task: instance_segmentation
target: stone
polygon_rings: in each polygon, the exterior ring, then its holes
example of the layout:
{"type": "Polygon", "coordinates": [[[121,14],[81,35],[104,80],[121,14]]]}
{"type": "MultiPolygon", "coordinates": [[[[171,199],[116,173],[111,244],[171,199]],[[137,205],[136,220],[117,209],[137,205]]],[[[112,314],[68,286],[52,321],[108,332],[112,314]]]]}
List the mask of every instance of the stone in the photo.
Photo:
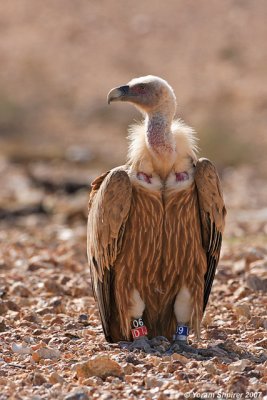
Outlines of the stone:
{"type": "Polygon", "coordinates": [[[257,329],[262,327],[266,329],[267,329],[267,325],[266,327],[267,318],[266,320],[262,317],[258,316],[254,316],[250,319],[249,324],[251,325],[255,328],[257,329]]]}
{"type": "Polygon", "coordinates": [[[229,392],[230,393],[237,393],[240,395],[239,398],[243,397],[241,395],[241,394],[244,396],[246,392],[249,381],[244,375],[239,374],[235,374],[229,381],[228,386],[227,384],[227,389],[229,392]]]}
{"type": "Polygon", "coordinates": [[[149,389],[157,387],[159,388],[160,387],[164,384],[164,381],[160,379],[158,379],[154,377],[146,377],[145,380],[145,384],[147,389],[149,389]]]}
{"type": "Polygon", "coordinates": [[[54,385],[55,384],[63,384],[64,382],[64,378],[60,376],[57,372],[52,372],[49,377],[49,382],[54,385]]]}
{"type": "Polygon", "coordinates": [[[267,291],[267,278],[260,277],[254,274],[248,274],[246,278],[246,283],[249,288],[255,291],[262,291],[266,293],[267,291]]]}
{"type": "Polygon", "coordinates": [[[7,329],[7,325],[6,327],[5,321],[3,317],[0,317],[0,332],[5,332],[7,329]]]}
{"type": "Polygon", "coordinates": [[[61,352],[58,350],[53,348],[47,347],[43,347],[39,349],[36,352],[40,358],[41,359],[59,359],[61,356],[61,352]]]}
{"type": "Polygon", "coordinates": [[[252,318],[251,317],[250,309],[249,305],[245,304],[237,304],[234,308],[235,313],[239,316],[242,316],[248,319],[252,318]]]}
{"type": "Polygon", "coordinates": [[[46,291],[57,294],[60,294],[64,292],[63,287],[53,279],[48,279],[44,282],[44,286],[46,290],[46,291]]]}
{"type": "Polygon", "coordinates": [[[89,396],[83,391],[77,391],[77,390],[70,393],[66,396],[65,395],[64,400],[90,400],[89,396]]]}
{"type": "Polygon", "coordinates": [[[46,378],[40,373],[39,372],[35,372],[33,375],[32,380],[33,385],[36,386],[40,386],[47,382],[46,378]]]}
{"type": "Polygon", "coordinates": [[[238,372],[242,372],[246,369],[245,368],[251,365],[251,363],[250,361],[246,359],[241,359],[243,360],[239,360],[230,364],[228,367],[230,371],[238,372]]]}
{"type": "Polygon", "coordinates": [[[26,298],[30,296],[31,296],[31,291],[23,284],[19,282],[15,282],[12,286],[10,290],[10,293],[15,295],[16,296],[24,297],[26,298]]]}
{"type": "Polygon", "coordinates": [[[8,308],[4,301],[0,300],[0,315],[2,315],[6,314],[6,313],[8,310],[8,308]]]}
{"type": "Polygon", "coordinates": [[[214,375],[218,373],[218,371],[213,362],[209,361],[205,362],[204,361],[203,365],[207,372],[210,374],[214,375]]]}
{"type": "Polygon", "coordinates": [[[32,323],[40,324],[42,321],[42,319],[37,313],[33,312],[29,312],[24,315],[23,319],[29,322],[34,322],[32,323]]]}
{"type": "Polygon", "coordinates": [[[79,363],[74,366],[78,378],[87,378],[93,376],[97,376],[104,379],[108,376],[112,376],[123,377],[124,373],[122,368],[116,361],[112,360],[109,356],[105,355],[98,355],[93,357],[87,361],[79,363]]]}
{"type": "Polygon", "coordinates": [[[186,357],[180,354],[176,353],[174,353],[171,357],[172,360],[174,361],[178,361],[182,363],[183,365],[187,364],[190,360],[186,357]]]}
{"type": "Polygon", "coordinates": [[[30,354],[32,353],[32,349],[31,348],[27,346],[21,345],[14,343],[12,343],[11,347],[13,352],[15,353],[22,354],[30,354]]]}

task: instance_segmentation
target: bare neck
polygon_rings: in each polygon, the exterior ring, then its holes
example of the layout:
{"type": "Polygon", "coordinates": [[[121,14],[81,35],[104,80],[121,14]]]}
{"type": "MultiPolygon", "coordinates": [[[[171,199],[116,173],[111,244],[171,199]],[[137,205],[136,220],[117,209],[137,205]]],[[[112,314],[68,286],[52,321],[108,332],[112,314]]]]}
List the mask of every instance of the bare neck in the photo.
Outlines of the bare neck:
{"type": "Polygon", "coordinates": [[[168,157],[174,153],[175,149],[175,145],[173,135],[171,131],[171,126],[173,117],[169,113],[160,111],[156,111],[147,115],[146,124],[146,139],[148,147],[152,152],[155,156],[164,157],[168,157]]]}

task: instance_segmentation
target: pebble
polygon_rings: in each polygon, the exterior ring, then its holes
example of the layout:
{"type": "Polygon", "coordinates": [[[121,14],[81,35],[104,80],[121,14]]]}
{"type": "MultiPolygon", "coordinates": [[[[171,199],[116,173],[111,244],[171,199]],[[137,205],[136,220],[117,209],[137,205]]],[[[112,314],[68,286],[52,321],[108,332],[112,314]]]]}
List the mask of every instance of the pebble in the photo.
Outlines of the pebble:
{"type": "Polygon", "coordinates": [[[157,387],[161,387],[164,383],[164,381],[156,378],[154,377],[146,377],[145,380],[145,384],[147,389],[149,389],[157,387]]]}
{"type": "Polygon", "coordinates": [[[64,382],[64,378],[60,376],[57,372],[52,372],[49,377],[49,382],[54,385],[55,384],[63,384],[64,382]]]}
{"type": "Polygon", "coordinates": [[[11,346],[11,348],[14,353],[23,354],[30,354],[32,353],[32,349],[30,347],[21,345],[14,343],[12,343],[11,346]]]}
{"type": "Polygon", "coordinates": [[[16,282],[11,286],[10,293],[15,295],[16,296],[24,297],[26,298],[30,296],[31,296],[31,291],[23,284],[19,282],[16,282]]]}
{"type": "Polygon", "coordinates": [[[53,293],[57,294],[62,293],[64,292],[63,287],[53,279],[48,279],[44,282],[44,286],[47,291],[53,293]]]}
{"type": "Polygon", "coordinates": [[[90,399],[87,394],[83,391],[75,391],[68,394],[68,395],[64,397],[64,400],[90,400],[90,399]]]}
{"type": "Polygon", "coordinates": [[[105,378],[108,376],[113,376],[122,377],[124,374],[122,367],[115,361],[110,358],[109,356],[105,355],[99,355],[93,357],[87,361],[78,363],[74,366],[78,378],[87,378],[93,376],[97,376],[101,378],[105,378]]]}
{"type": "Polygon", "coordinates": [[[235,313],[239,316],[242,316],[248,319],[252,318],[251,317],[250,309],[249,305],[245,304],[237,304],[234,308],[235,313]]]}
{"type": "Polygon", "coordinates": [[[7,329],[7,325],[6,327],[5,321],[3,317],[0,317],[0,332],[5,332],[7,329]]]}
{"type": "Polygon", "coordinates": [[[178,361],[185,365],[186,364],[191,361],[186,357],[180,354],[176,353],[174,353],[171,357],[172,360],[174,361],[178,361]]]}
{"type": "Polygon", "coordinates": [[[40,358],[41,359],[59,359],[61,356],[61,352],[58,350],[53,348],[47,347],[43,347],[39,349],[36,352],[40,358]]]}
{"type": "Polygon", "coordinates": [[[247,366],[251,365],[250,361],[246,359],[241,359],[243,360],[239,360],[230,364],[228,367],[230,371],[239,372],[243,372],[247,366]]]}
{"type": "Polygon", "coordinates": [[[40,373],[39,372],[35,372],[33,375],[32,380],[33,385],[36,386],[40,386],[47,382],[46,378],[40,373]]]}
{"type": "Polygon", "coordinates": [[[202,364],[208,373],[214,375],[218,373],[218,371],[213,362],[209,361],[207,362],[203,362],[203,364],[202,364]]]}
{"type": "Polygon", "coordinates": [[[246,278],[246,283],[249,288],[255,291],[262,291],[266,293],[267,291],[267,278],[261,278],[256,275],[252,274],[248,274],[246,278]]]}
{"type": "Polygon", "coordinates": [[[6,314],[6,313],[8,310],[8,308],[4,301],[1,301],[0,299],[0,315],[2,315],[6,314]]]}

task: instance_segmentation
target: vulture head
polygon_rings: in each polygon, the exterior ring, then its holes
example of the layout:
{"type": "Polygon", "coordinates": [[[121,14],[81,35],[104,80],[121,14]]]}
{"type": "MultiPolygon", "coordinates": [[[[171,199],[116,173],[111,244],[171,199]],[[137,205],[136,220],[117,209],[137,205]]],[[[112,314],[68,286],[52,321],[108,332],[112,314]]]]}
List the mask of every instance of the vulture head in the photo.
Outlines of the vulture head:
{"type": "Polygon", "coordinates": [[[176,99],[172,88],[164,79],[150,75],[133,79],[125,85],[114,88],[109,92],[107,99],[109,104],[113,101],[125,101],[133,104],[144,113],[151,114],[162,112],[167,113],[173,117],[175,113],[176,105],[176,99]]]}

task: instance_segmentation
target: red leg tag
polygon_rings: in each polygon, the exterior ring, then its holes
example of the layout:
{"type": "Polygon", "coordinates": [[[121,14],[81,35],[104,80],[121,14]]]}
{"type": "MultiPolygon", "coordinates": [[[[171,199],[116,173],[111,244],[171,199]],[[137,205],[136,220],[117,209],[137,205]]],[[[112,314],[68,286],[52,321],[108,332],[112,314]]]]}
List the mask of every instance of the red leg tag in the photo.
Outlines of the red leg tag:
{"type": "Polygon", "coordinates": [[[146,336],[148,333],[146,326],[142,326],[137,328],[131,329],[131,334],[132,332],[133,339],[136,339],[143,336],[146,336]]]}

